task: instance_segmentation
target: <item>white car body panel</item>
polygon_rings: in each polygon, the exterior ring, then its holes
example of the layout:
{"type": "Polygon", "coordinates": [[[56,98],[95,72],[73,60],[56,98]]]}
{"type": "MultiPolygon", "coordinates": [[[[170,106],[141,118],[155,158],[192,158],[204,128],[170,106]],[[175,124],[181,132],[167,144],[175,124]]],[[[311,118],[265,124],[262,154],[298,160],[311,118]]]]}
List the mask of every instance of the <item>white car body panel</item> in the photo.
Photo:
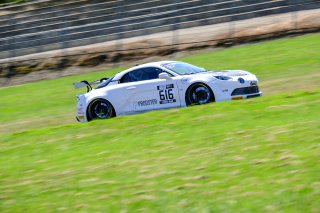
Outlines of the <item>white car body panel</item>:
{"type": "MultiPolygon", "coordinates": [[[[214,72],[210,71],[187,75],[180,75],[162,66],[163,63],[170,63],[170,61],[165,61],[161,62],[155,62],[137,66],[121,72],[115,75],[110,83],[105,87],[97,89],[93,89],[85,94],[77,95],[77,111],[76,116],[78,121],[83,122],[88,121],[87,114],[87,110],[90,103],[95,100],[100,98],[109,101],[112,105],[117,116],[128,115],[153,110],[180,107],[186,107],[186,93],[189,87],[195,83],[202,83],[210,87],[213,93],[216,102],[237,99],[245,99],[251,97],[261,96],[262,92],[258,91],[257,93],[243,94],[232,96],[232,92],[236,89],[245,87],[258,86],[258,80],[256,76],[246,71],[238,70],[231,70],[214,72]],[[152,67],[159,68],[173,76],[169,79],[158,79],[140,81],[125,83],[118,83],[123,76],[131,71],[147,67],[152,67]],[[220,80],[214,76],[228,76],[230,80],[220,80]],[[243,78],[243,82],[240,83],[239,78],[243,78]],[[160,99],[164,97],[164,101],[160,99]]],[[[79,87],[80,83],[75,83],[75,86],[79,87]]]]}

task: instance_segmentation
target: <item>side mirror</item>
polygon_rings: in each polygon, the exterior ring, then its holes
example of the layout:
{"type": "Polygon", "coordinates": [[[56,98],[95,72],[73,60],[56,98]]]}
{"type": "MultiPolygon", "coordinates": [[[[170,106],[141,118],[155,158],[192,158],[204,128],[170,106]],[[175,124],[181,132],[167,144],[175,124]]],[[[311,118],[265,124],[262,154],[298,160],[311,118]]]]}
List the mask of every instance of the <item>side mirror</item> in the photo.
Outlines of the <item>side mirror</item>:
{"type": "Polygon", "coordinates": [[[171,80],[172,79],[169,75],[168,73],[164,72],[163,72],[159,74],[159,79],[171,80]]]}

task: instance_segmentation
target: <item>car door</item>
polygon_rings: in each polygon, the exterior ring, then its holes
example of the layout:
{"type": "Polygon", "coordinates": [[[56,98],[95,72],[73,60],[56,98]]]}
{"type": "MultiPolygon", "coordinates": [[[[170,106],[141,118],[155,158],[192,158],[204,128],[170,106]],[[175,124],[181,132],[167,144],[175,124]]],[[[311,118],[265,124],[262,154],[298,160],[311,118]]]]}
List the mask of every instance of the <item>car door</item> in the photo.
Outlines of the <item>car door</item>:
{"type": "Polygon", "coordinates": [[[164,71],[159,68],[155,67],[147,67],[134,70],[126,74],[119,82],[124,86],[127,105],[126,107],[126,111],[129,115],[131,111],[132,112],[138,112],[164,108],[178,107],[180,106],[180,102],[177,85],[174,79],[168,80],[163,79],[159,79],[159,74],[164,71]]]}

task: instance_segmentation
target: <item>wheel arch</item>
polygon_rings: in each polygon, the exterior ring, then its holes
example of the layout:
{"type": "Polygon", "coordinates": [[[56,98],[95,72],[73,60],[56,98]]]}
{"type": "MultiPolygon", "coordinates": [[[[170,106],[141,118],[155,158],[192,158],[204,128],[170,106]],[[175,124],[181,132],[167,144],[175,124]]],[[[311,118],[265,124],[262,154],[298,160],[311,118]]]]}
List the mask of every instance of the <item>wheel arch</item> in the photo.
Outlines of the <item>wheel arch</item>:
{"type": "Polygon", "coordinates": [[[96,102],[100,100],[105,101],[106,101],[111,105],[114,115],[115,118],[117,115],[117,113],[113,104],[107,99],[103,97],[96,97],[91,100],[90,101],[88,105],[87,103],[86,112],[86,116],[88,121],[93,120],[90,117],[89,112],[91,106],[92,108],[92,105],[96,102]]]}
{"type": "Polygon", "coordinates": [[[189,102],[187,97],[189,92],[190,92],[191,89],[198,85],[204,85],[208,88],[210,92],[213,97],[213,101],[211,102],[215,102],[216,100],[215,95],[212,88],[205,82],[203,81],[194,81],[196,82],[192,82],[187,89],[185,93],[185,96],[184,96],[186,104],[188,107],[188,102],[189,102]]]}

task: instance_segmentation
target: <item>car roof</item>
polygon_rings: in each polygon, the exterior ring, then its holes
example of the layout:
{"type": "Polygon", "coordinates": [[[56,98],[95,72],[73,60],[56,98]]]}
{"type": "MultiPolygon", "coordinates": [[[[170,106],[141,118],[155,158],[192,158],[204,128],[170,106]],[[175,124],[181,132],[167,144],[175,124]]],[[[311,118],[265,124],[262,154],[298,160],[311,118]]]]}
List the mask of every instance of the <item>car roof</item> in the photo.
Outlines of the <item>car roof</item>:
{"type": "Polygon", "coordinates": [[[179,61],[159,61],[157,62],[151,62],[139,65],[137,65],[135,66],[120,72],[115,75],[113,79],[115,80],[119,80],[122,76],[131,71],[137,69],[141,68],[148,67],[152,66],[159,67],[163,64],[168,63],[175,63],[179,61]]]}
{"type": "Polygon", "coordinates": [[[138,68],[142,68],[152,66],[161,66],[163,64],[167,63],[171,63],[175,62],[175,63],[178,61],[160,61],[156,62],[151,62],[139,65],[137,65],[133,67],[126,70],[124,71],[127,71],[138,68]]]}

